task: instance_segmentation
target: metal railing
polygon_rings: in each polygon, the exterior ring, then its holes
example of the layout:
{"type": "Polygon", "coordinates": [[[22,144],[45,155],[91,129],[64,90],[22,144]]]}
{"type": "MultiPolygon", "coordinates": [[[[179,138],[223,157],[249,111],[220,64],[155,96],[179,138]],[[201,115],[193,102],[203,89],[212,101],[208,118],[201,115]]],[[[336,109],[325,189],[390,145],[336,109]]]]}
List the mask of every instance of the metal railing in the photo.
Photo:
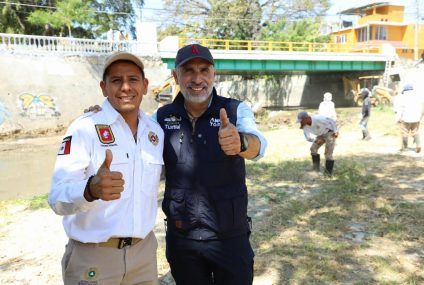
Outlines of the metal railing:
{"type": "MultiPolygon", "coordinates": [[[[22,52],[29,53],[43,53],[47,52],[56,53],[84,55],[101,54],[107,54],[113,51],[127,51],[142,55],[157,55],[159,50],[160,45],[156,42],[150,43],[135,41],[113,41],[93,39],[86,39],[62,37],[53,37],[0,33],[0,51],[22,52]]],[[[382,53],[382,46],[362,44],[319,43],[299,42],[267,41],[239,40],[207,39],[201,39],[179,38],[178,43],[179,47],[196,42],[215,50],[232,50],[282,52],[333,52],[344,53],[348,52],[373,53],[382,53]]]]}
{"type": "Polygon", "coordinates": [[[115,41],[86,39],[62,37],[55,37],[39,36],[15,34],[8,34],[0,33],[0,51],[20,52],[31,53],[43,53],[47,52],[52,53],[75,54],[80,55],[107,54],[113,51],[126,51],[140,54],[144,54],[148,53],[150,55],[157,53],[157,43],[145,43],[134,41],[115,41]]]}
{"type": "Polygon", "coordinates": [[[181,47],[195,42],[210,48],[210,49],[225,50],[234,50],[257,51],[302,52],[337,52],[341,53],[345,52],[368,53],[381,53],[383,47],[373,45],[373,46],[365,44],[357,45],[359,44],[333,43],[321,43],[299,42],[268,41],[238,40],[208,39],[179,38],[179,46],[181,47]]]}

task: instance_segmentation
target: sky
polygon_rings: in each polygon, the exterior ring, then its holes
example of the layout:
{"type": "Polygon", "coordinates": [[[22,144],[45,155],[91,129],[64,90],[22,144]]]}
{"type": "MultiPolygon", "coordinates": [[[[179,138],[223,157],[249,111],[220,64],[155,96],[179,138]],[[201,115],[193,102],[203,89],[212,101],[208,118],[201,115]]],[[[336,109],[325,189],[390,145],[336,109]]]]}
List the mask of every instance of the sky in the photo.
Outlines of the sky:
{"type": "MultiPolygon", "coordinates": [[[[382,0],[378,1],[378,0],[374,1],[366,0],[331,0],[332,6],[328,12],[329,19],[338,19],[337,13],[350,8],[360,7],[366,5],[378,2],[389,2],[390,4],[401,5],[405,6],[405,21],[413,21],[415,18],[415,14],[416,0],[391,0],[393,1],[388,0],[386,1],[382,0]]],[[[424,0],[419,0],[420,8],[420,13],[421,17],[424,17],[424,0]]]]}
{"type": "MultiPolygon", "coordinates": [[[[389,2],[393,4],[404,5],[406,17],[413,18],[415,17],[415,0],[386,0],[388,1],[380,0],[371,1],[369,0],[331,0],[332,6],[328,13],[328,19],[332,20],[336,20],[340,17],[336,14],[339,12],[351,8],[358,7],[366,5],[377,2],[389,2]]],[[[157,21],[159,17],[155,16],[155,12],[160,14],[160,9],[163,9],[162,2],[161,0],[145,0],[144,3],[145,3],[143,11],[143,21],[157,21]]],[[[420,13],[421,17],[424,17],[424,0],[419,0],[420,4],[420,13]]]]}

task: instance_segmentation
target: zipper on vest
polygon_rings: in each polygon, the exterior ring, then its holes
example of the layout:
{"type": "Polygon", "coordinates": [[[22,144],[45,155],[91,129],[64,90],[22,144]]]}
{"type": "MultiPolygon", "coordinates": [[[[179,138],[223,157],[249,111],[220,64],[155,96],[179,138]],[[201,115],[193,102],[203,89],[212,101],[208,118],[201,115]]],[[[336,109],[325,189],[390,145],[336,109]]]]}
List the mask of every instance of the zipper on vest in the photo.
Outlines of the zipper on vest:
{"type": "Polygon", "coordinates": [[[178,152],[178,157],[179,155],[178,159],[182,159],[183,155],[183,150],[182,152],[183,147],[182,146],[184,139],[184,132],[181,132],[179,139],[179,144],[178,149],[179,147],[178,152]]]}
{"type": "Polygon", "coordinates": [[[193,143],[195,134],[195,129],[197,118],[193,118],[192,120],[191,118],[192,129],[190,141],[191,145],[193,143]]]}

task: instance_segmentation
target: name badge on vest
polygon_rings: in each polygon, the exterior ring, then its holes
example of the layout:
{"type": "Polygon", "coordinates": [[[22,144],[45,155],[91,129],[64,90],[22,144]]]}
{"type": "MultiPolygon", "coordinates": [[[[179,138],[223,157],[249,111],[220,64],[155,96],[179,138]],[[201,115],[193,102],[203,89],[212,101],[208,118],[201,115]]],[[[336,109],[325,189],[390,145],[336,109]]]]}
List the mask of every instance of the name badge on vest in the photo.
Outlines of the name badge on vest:
{"type": "Polygon", "coordinates": [[[170,130],[178,130],[181,128],[180,123],[182,119],[180,118],[182,117],[177,118],[176,116],[172,115],[164,119],[165,129],[170,130]]]}
{"type": "Polygon", "coordinates": [[[220,118],[211,118],[210,121],[210,126],[213,127],[220,127],[221,123],[220,118]]]}

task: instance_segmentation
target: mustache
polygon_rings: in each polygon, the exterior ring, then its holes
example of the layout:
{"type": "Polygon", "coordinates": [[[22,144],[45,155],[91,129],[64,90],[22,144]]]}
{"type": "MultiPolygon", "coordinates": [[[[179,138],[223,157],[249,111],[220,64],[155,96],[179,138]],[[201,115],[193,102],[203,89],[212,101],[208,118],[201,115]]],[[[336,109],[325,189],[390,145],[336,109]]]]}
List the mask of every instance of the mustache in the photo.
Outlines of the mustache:
{"type": "Polygon", "coordinates": [[[208,87],[207,84],[203,83],[199,84],[191,83],[186,86],[188,88],[193,88],[193,87],[197,88],[201,87],[202,88],[206,88],[208,87]]]}

